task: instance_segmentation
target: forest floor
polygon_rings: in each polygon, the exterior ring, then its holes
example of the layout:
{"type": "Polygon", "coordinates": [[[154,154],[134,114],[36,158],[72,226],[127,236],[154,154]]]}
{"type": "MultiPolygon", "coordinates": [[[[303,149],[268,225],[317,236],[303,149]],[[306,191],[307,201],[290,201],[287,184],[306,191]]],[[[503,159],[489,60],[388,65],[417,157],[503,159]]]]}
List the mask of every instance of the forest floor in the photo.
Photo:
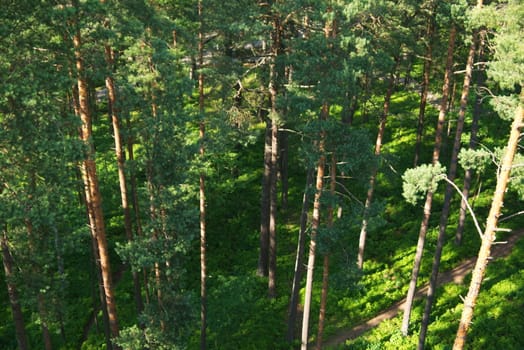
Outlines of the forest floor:
{"type": "MultiPolygon", "coordinates": [[[[405,299],[402,299],[383,311],[373,318],[350,329],[343,329],[322,344],[326,347],[341,345],[347,340],[354,339],[369,330],[379,325],[382,321],[390,319],[396,316],[399,312],[404,310],[405,299]]],[[[471,272],[476,262],[477,257],[473,257],[466,260],[452,270],[441,273],[438,277],[437,282],[439,286],[451,282],[458,284],[463,282],[464,278],[471,272]]],[[[524,228],[515,232],[508,237],[507,241],[501,242],[492,246],[491,256],[494,259],[508,256],[518,239],[524,236],[524,228]]],[[[415,298],[420,298],[427,293],[428,283],[417,290],[415,298]]]]}

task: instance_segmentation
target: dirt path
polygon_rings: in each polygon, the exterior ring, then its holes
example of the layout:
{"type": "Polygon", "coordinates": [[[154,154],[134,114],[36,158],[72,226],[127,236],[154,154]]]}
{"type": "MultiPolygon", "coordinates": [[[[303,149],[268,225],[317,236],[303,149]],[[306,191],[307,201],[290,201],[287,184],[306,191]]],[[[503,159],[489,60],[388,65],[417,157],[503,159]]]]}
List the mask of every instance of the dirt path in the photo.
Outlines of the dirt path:
{"type": "MultiPolygon", "coordinates": [[[[405,298],[382,312],[373,318],[361,324],[350,329],[341,330],[338,334],[336,334],[326,341],[323,345],[327,347],[332,346],[341,345],[347,340],[356,338],[365,332],[375,327],[383,321],[395,317],[398,313],[404,309],[405,298]]],[[[461,283],[466,275],[472,270],[476,262],[476,256],[465,261],[452,270],[439,274],[437,281],[438,285],[452,282],[457,283],[461,283]]],[[[519,230],[512,233],[505,244],[493,244],[491,257],[495,258],[503,257],[510,254],[513,247],[518,239],[524,236],[524,230],[519,230]]],[[[417,299],[427,294],[428,284],[417,290],[415,297],[417,299]]]]}

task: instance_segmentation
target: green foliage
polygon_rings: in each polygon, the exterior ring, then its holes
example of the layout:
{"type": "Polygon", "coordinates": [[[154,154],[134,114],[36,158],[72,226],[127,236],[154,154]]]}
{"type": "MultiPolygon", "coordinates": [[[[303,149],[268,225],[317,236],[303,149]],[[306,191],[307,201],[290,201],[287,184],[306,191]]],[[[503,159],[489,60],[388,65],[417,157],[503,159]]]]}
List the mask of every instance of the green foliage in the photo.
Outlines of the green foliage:
{"type": "Polygon", "coordinates": [[[464,170],[473,169],[482,174],[488,163],[493,157],[493,154],[487,150],[483,148],[479,149],[471,149],[461,148],[459,155],[459,163],[464,170]]]}
{"type": "Polygon", "coordinates": [[[426,192],[430,191],[434,192],[437,188],[439,181],[445,176],[446,170],[444,166],[437,162],[435,165],[427,164],[421,165],[415,168],[406,170],[403,176],[403,196],[408,202],[414,205],[421,199],[425,197],[426,192]]]}

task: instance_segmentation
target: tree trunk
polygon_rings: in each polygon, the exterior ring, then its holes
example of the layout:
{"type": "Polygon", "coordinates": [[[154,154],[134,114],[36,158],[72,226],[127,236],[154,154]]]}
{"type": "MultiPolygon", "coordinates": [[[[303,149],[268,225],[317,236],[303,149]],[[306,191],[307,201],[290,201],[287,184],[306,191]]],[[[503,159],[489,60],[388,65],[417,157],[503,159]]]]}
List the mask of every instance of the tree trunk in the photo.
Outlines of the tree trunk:
{"type": "MultiPolygon", "coordinates": [[[[468,293],[465,300],[460,322],[454,343],[453,350],[459,350],[463,349],[471,322],[478,295],[490,257],[491,247],[496,238],[497,225],[503,203],[504,195],[506,191],[509,180],[514,157],[516,153],[521,132],[523,126],[524,110],[522,106],[519,106],[513,123],[507,148],[502,161],[497,179],[497,183],[490,211],[488,215],[486,226],[477,260],[472,276],[468,293]]],[[[521,101],[524,97],[524,93],[521,93],[521,101]]]]}
{"type": "Polygon", "coordinates": [[[264,170],[262,179],[261,202],[261,209],[260,240],[260,248],[257,273],[260,276],[268,276],[268,265],[269,243],[269,221],[270,197],[269,193],[271,172],[271,141],[272,143],[271,134],[272,128],[270,119],[266,120],[264,151],[264,170]]]}
{"type": "MultiPolygon", "coordinates": [[[[202,170],[199,177],[200,201],[200,268],[201,272],[200,279],[200,300],[201,314],[200,337],[200,349],[205,350],[207,346],[207,293],[206,282],[207,276],[206,253],[206,209],[205,174],[202,170]]],[[[204,63],[203,58],[204,49],[203,20],[203,7],[202,0],[198,0],[198,7],[199,26],[198,39],[198,56],[200,72],[198,78],[199,109],[200,119],[199,129],[200,147],[199,152],[201,157],[204,157],[205,151],[205,143],[204,90],[204,75],[202,71],[204,63]]]]}
{"type": "MultiPolygon", "coordinates": [[[[408,332],[412,306],[416,290],[418,277],[424,248],[426,235],[430,219],[433,196],[434,194],[432,190],[429,190],[426,196],[423,213],[423,218],[421,223],[414,261],[411,279],[406,299],[402,324],[401,329],[402,334],[406,336],[408,332]]],[[[442,133],[445,121],[447,106],[447,102],[449,94],[450,79],[453,61],[453,55],[456,33],[456,28],[453,26],[450,31],[447,55],[446,67],[438,120],[435,135],[435,141],[431,164],[436,165],[439,160],[442,141],[442,133]]]]}
{"type": "Polygon", "coordinates": [[[98,184],[98,180],[94,158],[94,146],[92,142],[91,114],[89,109],[88,92],[88,87],[84,74],[83,59],[81,51],[81,43],[80,30],[77,29],[73,39],[76,63],[79,102],[81,125],[81,133],[80,137],[86,146],[86,151],[85,158],[81,164],[81,170],[86,194],[87,206],[89,213],[91,234],[97,243],[100,256],[100,265],[102,274],[104,291],[109,319],[112,338],[119,336],[119,329],[114,296],[109,256],[106,237],[104,221],[101,204],[101,198],[98,184]]]}
{"type": "Polygon", "coordinates": [[[300,227],[298,237],[296,258],[294,272],[290,301],[287,334],[287,341],[292,342],[295,337],[295,331],[300,287],[302,279],[303,271],[303,265],[305,245],[309,203],[310,199],[310,188],[312,184],[314,168],[308,168],[307,173],[305,190],[304,190],[302,207],[300,219],[300,227]]]}
{"type": "Polygon", "coordinates": [[[52,343],[50,334],[47,321],[47,310],[45,304],[44,296],[40,291],[37,296],[38,310],[41,320],[42,336],[45,350],[52,350],[52,343]]]}
{"type": "MultiPolygon", "coordinates": [[[[359,247],[357,261],[357,265],[359,269],[363,269],[364,253],[367,232],[369,211],[370,209],[373,197],[376,178],[378,171],[378,166],[375,166],[372,171],[371,175],[365,203],[359,241],[359,247]]],[[[381,154],[382,142],[384,136],[387,118],[389,111],[391,97],[394,89],[395,81],[395,73],[400,59],[396,59],[397,63],[393,72],[390,76],[387,90],[384,101],[383,110],[376,139],[375,152],[376,158],[381,154]]]]}
{"type": "MultiPolygon", "coordinates": [[[[439,232],[432,267],[432,271],[427,294],[427,298],[421,324],[421,329],[419,335],[418,349],[423,350],[432,306],[435,296],[437,285],[437,280],[442,251],[445,241],[445,237],[453,193],[454,189],[450,183],[447,183],[439,226],[439,232]]],[[[452,182],[455,180],[459,153],[461,144],[461,139],[468,99],[476,45],[474,36],[469,50],[460,102],[460,108],[457,121],[454,143],[449,167],[447,176],[448,180],[452,182]]]]}
{"type": "MultiPolygon", "coordinates": [[[[325,317],[327,302],[329,279],[329,266],[330,254],[326,253],[324,257],[323,266],[323,274],[320,307],[318,327],[316,349],[321,350],[322,348],[322,344],[324,331],[325,317]]],[[[330,170],[330,192],[331,196],[335,197],[336,183],[336,157],[334,152],[332,158],[330,170]]],[[[333,225],[334,213],[334,207],[330,204],[328,208],[327,215],[327,227],[332,229],[333,225]]]]}
{"type": "Polygon", "coordinates": [[[418,165],[420,155],[420,151],[424,132],[424,127],[425,113],[430,82],[430,76],[432,64],[432,40],[434,32],[434,17],[433,13],[429,16],[428,20],[425,37],[427,41],[426,54],[424,58],[424,66],[422,86],[418,120],[414,162],[414,168],[418,165]]]}
{"type": "Polygon", "coordinates": [[[13,258],[9,249],[9,245],[6,228],[4,226],[0,241],[2,252],[2,257],[8,294],[15,327],[17,343],[20,350],[29,350],[29,344],[24,322],[22,310],[19,300],[19,296],[17,287],[13,281],[13,273],[14,265],[13,258]]]}
{"type": "Polygon", "coordinates": [[[279,163],[281,190],[281,207],[283,211],[287,210],[288,205],[289,179],[289,169],[288,165],[289,151],[288,132],[282,130],[279,134],[279,151],[280,149],[279,163]]]}
{"type": "Polygon", "coordinates": [[[280,81],[281,75],[276,63],[281,50],[281,25],[279,15],[273,14],[272,43],[272,58],[269,69],[269,87],[271,110],[271,149],[269,203],[269,239],[268,262],[268,295],[270,299],[276,297],[276,268],[277,270],[276,233],[277,197],[277,182],[278,160],[279,147],[278,140],[278,130],[280,122],[280,112],[277,107],[277,95],[280,91],[280,81]]]}
{"type": "MultiPolygon", "coordinates": [[[[322,195],[325,160],[325,131],[321,130],[319,145],[319,154],[320,154],[317,166],[316,185],[316,191],[314,199],[312,221],[312,225],[310,237],[309,258],[308,256],[307,273],[305,291],[305,297],[303,313],[301,344],[301,350],[307,350],[308,339],[309,317],[311,304],[313,283],[313,278],[316,253],[316,238],[320,222],[320,200],[322,195]]],[[[322,121],[327,118],[329,111],[329,106],[325,102],[322,107],[322,121]]]]}
{"type": "MultiPolygon", "coordinates": [[[[124,218],[124,225],[127,241],[133,241],[131,213],[129,206],[127,183],[125,172],[125,156],[121,136],[119,110],[117,107],[116,89],[112,73],[114,69],[114,53],[111,47],[107,43],[104,47],[106,64],[110,73],[106,77],[105,82],[108,93],[109,112],[110,112],[114,138],[120,190],[121,202],[124,218]]],[[[134,292],[135,307],[139,315],[143,310],[143,304],[141,292],[141,288],[138,273],[132,271],[132,275],[134,292]]],[[[105,0],[101,0],[101,3],[105,3],[105,0]]]]}
{"type": "MultiPolygon", "coordinates": [[[[464,228],[467,212],[467,208],[466,201],[468,200],[473,174],[473,169],[466,169],[464,177],[462,195],[463,199],[461,203],[455,238],[455,244],[460,245],[462,242],[464,228]]],[[[482,97],[477,93],[474,109],[473,117],[470,134],[469,149],[475,149],[477,144],[477,136],[479,128],[479,121],[482,108],[482,97]]],[[[484,57],[485,34],[486,35],[485,30],[481,30],[477,35],[478,35],[479,48],[478,61],[482,61],[484,57]]],[[[478,91],[484,84],[484,66],[480,65],[480,71],[477,76],[477,81],[476,83],[478,91]]]]}

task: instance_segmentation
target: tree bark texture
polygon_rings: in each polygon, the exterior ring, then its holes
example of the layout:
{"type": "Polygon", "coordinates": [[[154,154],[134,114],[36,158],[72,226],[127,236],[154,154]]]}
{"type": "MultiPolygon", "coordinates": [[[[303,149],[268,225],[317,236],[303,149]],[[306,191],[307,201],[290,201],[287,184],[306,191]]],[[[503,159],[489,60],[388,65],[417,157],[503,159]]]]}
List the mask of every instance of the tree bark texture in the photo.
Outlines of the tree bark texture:
{"type": "MultiPolygon", "coordinates": [[[[411,278],[409,286],[404,309],[403,320],[401,327],[401,333],[406,336],[408,333],[409,324],[413,302],[416,290],[418,277],[420,269],[428,226],[430,217],[433,198],[434,194],[430,189],[427,193],[423,211],[423,217],[421,222],[414,260],[411,278]]],[[[456,28],[453,26],[450,31],[444,80],[442,92],[442,97],[437,125],[435,133],[435,142],[432,157],[432,164],[436,165],[439,160],[442,141],[442,135],[447,109],[447,102],[449,95],[450,79],[453,61],[453,55],[456,33],[456,28]]]]}
{"type": "MultiPolygon", "coordinates": [[[[521,130],[523,126],[524,113],[524,109],[521,104],[516,112],[506,150],[503,157],[497,179],[497,183],[490,211],[487,218],[486,226],[476,264],[473,271],[468,293],[464,302],[464,306],[453,347],[453,350],[462,350],[465,344],[467,333],[470,327],[474,310],[491,253],[491,247],[496,238],[497,225],[503,203],[504,195],[506,191],[509,180],[514,157],[517,151],[519,139],[521,135],[521,130]]],[[[521,93],[521,102],[524,98],[524,93],[521,93]]]]}
{"type": "Polygon", "coordinates": [[[270,198],[269,194],[271,171],[271,141],[272,131],[271,120],[267,119],[266,121],[264,149],[264,168],[261,187],[261,208],[260,241],[260,246],[257,275],[262,276],[268,276],[268,265],[269,243],[269,220],[270,198]]]}
{"type": "Polygon", "coordinates": [[[100,265],[102,274],[104,291],[109,319],[112,338],[119,336],[119,330],[113,286],[109,256],[106,237],[105,227],[101,203],[102,200],[100,194],[94,158],[94,147],[92,142],[91,117],[89,106],[88,93],[88,86],[84,74],[83,59],[81,51],[81,39],[80,32],[78,29],[73,38],[76,64],[78,79],[77,78],[81,125],[81,133],[80,137],[86,146],[86,154],[84,159],[81,164],[81,169],[86,197],[90,221],[90,227],[92,235],[96,240],[100,257],[100,265]]]}
{"type": "MultiPolygon", "coordinates": [[[[439,232],[433,260],[431,276],[427,293],[427,298],[422,319],[419,337],[418,350],[424,349],[425,340],[432,306],[435,296],[437,285],[437,280],[442,252],[445,241],[446,230],[448,221],[453,193],[454,190],[451,184],[447,183],[445,192],[444,201],[439,224],[439,232]]],[[[447,176],[448,180],[453,182],[455,180],[459,153],[461,144],[461,138],[463,130],[472,73],[476,42],[474,37],[469,49],[463,85],[460,102],[460,108],[457,120],[455,136],[450,163],[447,176]]]]}

